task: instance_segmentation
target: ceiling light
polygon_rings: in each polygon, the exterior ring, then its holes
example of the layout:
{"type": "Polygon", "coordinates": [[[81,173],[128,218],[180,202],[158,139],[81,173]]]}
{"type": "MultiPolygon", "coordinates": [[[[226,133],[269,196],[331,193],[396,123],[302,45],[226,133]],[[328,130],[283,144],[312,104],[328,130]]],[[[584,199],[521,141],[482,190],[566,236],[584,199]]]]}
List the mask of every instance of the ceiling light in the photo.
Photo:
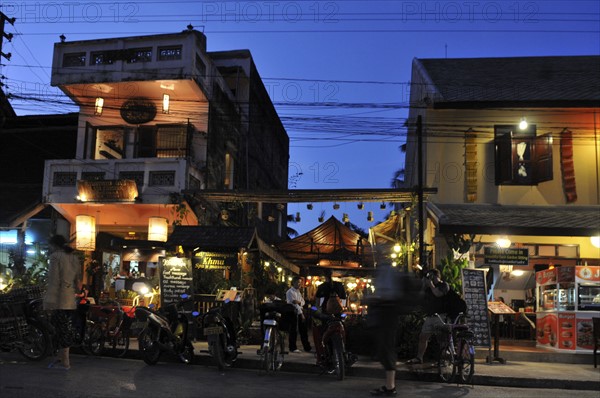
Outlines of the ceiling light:
{"type": "Polygon", "coordinates": [[[506,236],[502,236],[496,241],[496,245],[501,248],[509,248],[511,245],[511,241],[506,236]]]}
{"type": "Polygon", "coordinates": [[[519,128],[522,130],[523,130],[527,129],[528,125],[528,123],[525,117],[522,117],[519,124],[519,128]]]}

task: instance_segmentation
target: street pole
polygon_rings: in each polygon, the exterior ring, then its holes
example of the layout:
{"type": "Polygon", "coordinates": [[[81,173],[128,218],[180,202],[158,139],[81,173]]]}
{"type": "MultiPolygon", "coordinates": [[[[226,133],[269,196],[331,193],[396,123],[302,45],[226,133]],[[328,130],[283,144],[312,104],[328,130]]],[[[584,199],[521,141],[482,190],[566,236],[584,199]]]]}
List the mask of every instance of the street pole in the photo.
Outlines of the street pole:
{"type": "Polygon", "coordinates": [[[417,146],[418,178],[417,180],[418,208],[419,243],[419,265],[423,268],[425,268],[424,250],[424,229],[423,188],[423,154],[422,131],[422,116],[418,114],[416,125],[417,146]]]}

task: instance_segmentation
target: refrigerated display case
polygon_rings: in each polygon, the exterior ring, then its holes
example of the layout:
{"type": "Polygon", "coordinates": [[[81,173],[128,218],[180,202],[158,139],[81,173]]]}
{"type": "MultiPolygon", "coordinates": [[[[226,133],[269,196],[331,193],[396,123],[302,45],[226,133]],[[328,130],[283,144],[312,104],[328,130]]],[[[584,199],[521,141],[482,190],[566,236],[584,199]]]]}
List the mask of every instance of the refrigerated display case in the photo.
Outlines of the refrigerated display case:
{"type": "Polygon", "coordinates": [[[536,277],[537,303],[536,322],[537,344],[559,350],[576,351],[589,351],[593,350],[592,339],[592,318],[600,316],[600,266],[569,266],[567,267],[558,267],[537,272],[536,277]]]}

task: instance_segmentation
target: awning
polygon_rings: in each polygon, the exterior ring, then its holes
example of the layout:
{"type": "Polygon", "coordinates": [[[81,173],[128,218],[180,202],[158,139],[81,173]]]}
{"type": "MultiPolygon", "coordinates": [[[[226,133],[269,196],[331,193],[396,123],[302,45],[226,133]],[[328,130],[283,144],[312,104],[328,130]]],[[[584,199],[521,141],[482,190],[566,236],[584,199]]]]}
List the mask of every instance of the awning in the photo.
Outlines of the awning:
{"type": "Polygon", "coordinates": [[[548,236],[590,236],[597,235],[600,229],[600,206],[529,206],[507,205],[477,204],[435,204],[430,202],[426,204],[429,215],[438,226],[440,233],[485,234],[494,235],[498,234],[548,236]]]}

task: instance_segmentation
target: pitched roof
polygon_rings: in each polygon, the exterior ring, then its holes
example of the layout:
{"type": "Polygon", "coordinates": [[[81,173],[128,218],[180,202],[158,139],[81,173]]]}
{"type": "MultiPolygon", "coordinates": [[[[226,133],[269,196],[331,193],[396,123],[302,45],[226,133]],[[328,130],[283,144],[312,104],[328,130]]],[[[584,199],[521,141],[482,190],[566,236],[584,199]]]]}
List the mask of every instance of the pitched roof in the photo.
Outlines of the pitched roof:
{"type": "Polygon", "coordinates": [[[562,236],[592,236],[598,234],[600,227],[600,206],[529,206],[507,205],[477,204],[438,204],[428,203],[427,207],[431,214],[437,219],[440,233],[510,234],[515,235],[562,236]]]}
{"type": "Polygon", "coordinates": [[[433,101],[435,107],[470,106],[484,106],[492,104],[497,106],[521,103],[531,106],[538,104],[562,106],[566,104],[574,106],[600,106],[600,56],[546,56],[541,57],[476,58],[460,59],[414,59],[413,66],[422,73],[425,81],[430,83],[435,91],[433,101]]]}
{"type": "Polygon", "coordinates": [[[367,239],[356,233],[332,216],[326,221],[314,229],[293,239],[278,244],[277,247],[283,255],[298,265],[309,266],[314,266],[318,264],[322,266],[347,268],[372,267],[373,263],[372,249],[367,239]]]}

